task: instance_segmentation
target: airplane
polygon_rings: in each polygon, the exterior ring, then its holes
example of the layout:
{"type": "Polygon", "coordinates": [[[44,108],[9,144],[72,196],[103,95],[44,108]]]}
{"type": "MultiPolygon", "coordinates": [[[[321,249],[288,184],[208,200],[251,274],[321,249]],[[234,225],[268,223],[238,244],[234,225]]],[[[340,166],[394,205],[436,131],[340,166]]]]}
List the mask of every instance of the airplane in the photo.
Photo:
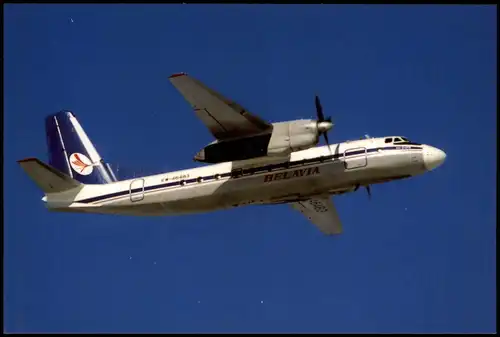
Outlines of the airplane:
{"type": "Polygon", "coordinates": [[[344,228],[332,199],[338,195],[356,191],[361,187],[366,188],[369,198],[371,185],[413,177],[435,169],[445,161],[446,153],[436,147],[413,142],[402,136],[370,137],[330,144],[326,133],[334,126],[331,117],[325,118],[319,98],[315,97],[317,119],[306,119],[269,123],[185,73],[170,75],[169,80],[189,103],[216,140],[203,148],[194,157],[194,161],[203,162],[204,166],[121,180],[117,178],[110,165],[102,159],[73,112],[65,110],[46,116],[45,123],[49,160],[48,164],[34,157],[17,161],[25,172],[45,194],[42,199],[49,211],[149,216],[182,215],[228,209],[241,206],[287,204],[300,213],[326,235],[342,234],[344,228]],[[326,145],[317,146],[321,135],[325,138],[326,145]]]}

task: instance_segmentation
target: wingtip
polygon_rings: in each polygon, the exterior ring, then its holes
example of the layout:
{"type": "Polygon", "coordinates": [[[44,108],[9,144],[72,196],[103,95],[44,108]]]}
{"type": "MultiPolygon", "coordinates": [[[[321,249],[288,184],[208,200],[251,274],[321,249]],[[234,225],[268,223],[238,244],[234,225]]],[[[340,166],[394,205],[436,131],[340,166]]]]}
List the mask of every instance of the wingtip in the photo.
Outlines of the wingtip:
{"type": "Polygon", "coordinates": [[[179,72],[181,73],[176,73],[171,75],[169,78],[173,78],[182,76],[186,76],[188,74],[184,72],[179,72]]]}
{"type": "Polygon", "coordinates": [[[28,158],[17,160],[17,163],[20,163],[33,161],[37,161],[38,159],[33,157],[29,157],[31,158],[28,158]]]}

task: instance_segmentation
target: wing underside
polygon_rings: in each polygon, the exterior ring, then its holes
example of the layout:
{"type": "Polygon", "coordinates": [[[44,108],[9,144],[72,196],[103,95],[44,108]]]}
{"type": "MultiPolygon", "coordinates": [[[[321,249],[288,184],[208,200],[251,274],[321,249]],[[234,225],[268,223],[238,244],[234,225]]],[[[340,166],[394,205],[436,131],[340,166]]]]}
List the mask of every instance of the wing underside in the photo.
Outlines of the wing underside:
{"type": "Polygon", "coordinates": [[[308,200],[298,201],[290,203],[293,208],[299,211],[322,232],[327,235],[340,234],[342,233],[343,227],[334,204],[328,195],[306,199],[308,200]]]}
{"type": "Polygon", "coordinates": [[[260,134],[272,128],[272,125],[253,114],[237,103],[226,98],[220,94],[209,88],[199,81],[183,73],[171,75],[169,80],[190,104],[198,117],[207,127],[216,139],[220,140],[224,140],[260,134]]]}

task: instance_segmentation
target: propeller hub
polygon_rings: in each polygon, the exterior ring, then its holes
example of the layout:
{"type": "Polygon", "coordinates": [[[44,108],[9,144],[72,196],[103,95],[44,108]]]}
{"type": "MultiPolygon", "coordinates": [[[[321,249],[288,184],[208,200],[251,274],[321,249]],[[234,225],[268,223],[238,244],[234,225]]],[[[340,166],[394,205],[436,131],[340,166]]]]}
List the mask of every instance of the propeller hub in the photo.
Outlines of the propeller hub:
{"type": "Polygon", "coordinates": [[[333,127],[333,123],[329,121],[322,121],[317,123],[317,128],[319,133],[324,133],[331,129],[333,127]]]}

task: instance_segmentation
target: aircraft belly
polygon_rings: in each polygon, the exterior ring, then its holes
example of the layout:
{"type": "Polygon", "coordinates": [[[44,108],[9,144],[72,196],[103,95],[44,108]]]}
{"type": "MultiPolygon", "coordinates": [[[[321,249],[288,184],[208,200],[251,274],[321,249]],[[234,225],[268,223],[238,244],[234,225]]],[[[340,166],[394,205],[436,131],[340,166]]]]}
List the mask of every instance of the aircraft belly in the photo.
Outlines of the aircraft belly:
{"type": "Polygon", "coordinates": [[[163,206],[171,212],[204,212],[208,210],[224,209],[234,207],[243,204],[264,203],[278,196],[286,195],[295,192],[306,191],[312,186],[320,186],[317,184],[311,183],[312,179],[303,178],[303,180],[291,181],[285,181],[268,184],[263,182],[263,176],[256,176],[228,180],[215,190],[208,193],[198,193],[196,196],[192,195],[185,198],[180,198],[176,196],[175,200],[166,201],[163,206]]]}

